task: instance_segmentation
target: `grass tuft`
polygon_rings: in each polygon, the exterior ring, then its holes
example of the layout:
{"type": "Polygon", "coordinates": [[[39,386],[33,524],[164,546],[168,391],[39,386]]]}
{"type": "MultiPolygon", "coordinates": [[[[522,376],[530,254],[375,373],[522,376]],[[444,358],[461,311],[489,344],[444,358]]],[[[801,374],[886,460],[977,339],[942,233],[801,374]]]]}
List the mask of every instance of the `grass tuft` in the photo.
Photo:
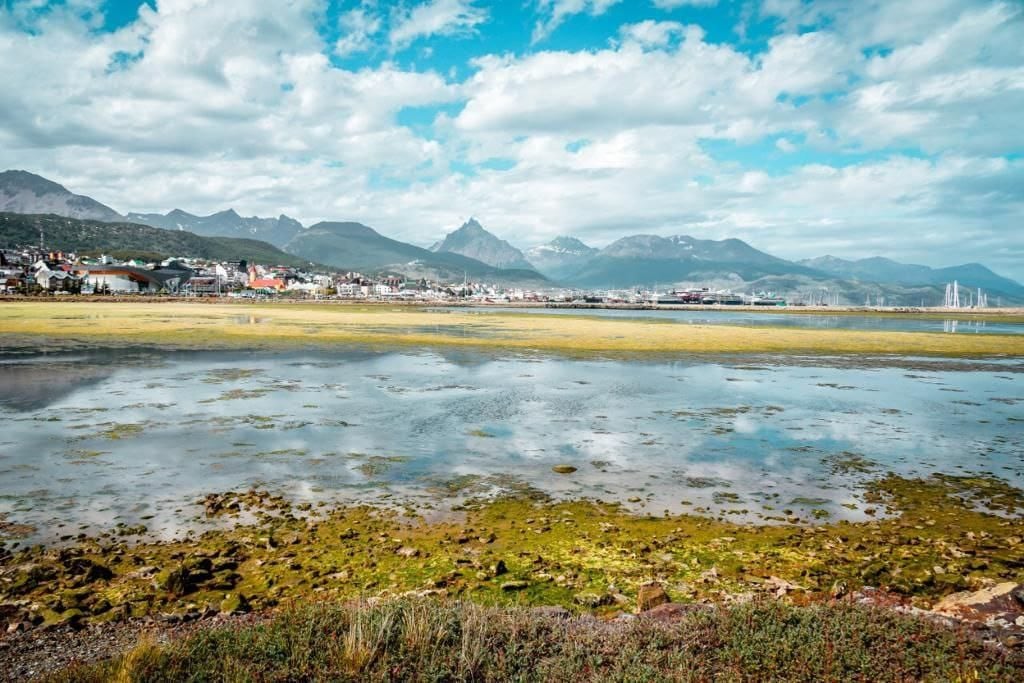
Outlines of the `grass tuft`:
{"type": "Polygon", "coordinates": [[[989,647],[958,631],[906,615],[848,604],[795,606],[771,600],[691,613],[677,622],[665,623],[641,618],[625,622],[604,622],[590,618],[563,618],[519,608],[488,608],[466,603],[401,599],[372,605],[360,603],[310,605],[288,609],[260,626],[212,629],[161,647],[147,641],[116,661],[71,668],[49,677],[51,682],[206,680],[255,681],[357,681],[411,680],[480,681],[762,680],[785,681],[862,680],[880,681],[1019,681],[1024,670],[1022,657],[989,647]]]}

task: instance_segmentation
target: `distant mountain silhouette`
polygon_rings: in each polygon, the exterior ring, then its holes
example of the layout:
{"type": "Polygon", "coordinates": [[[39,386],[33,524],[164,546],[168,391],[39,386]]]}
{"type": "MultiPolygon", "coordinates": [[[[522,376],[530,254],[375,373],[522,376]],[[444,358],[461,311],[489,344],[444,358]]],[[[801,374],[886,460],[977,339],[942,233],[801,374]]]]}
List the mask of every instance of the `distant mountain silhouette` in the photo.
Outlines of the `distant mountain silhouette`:
{"type": "Polygon", "coordinates": [[[567,278],[582,268],[599,250],[588,246],[578,239],[570,236],[560,236],[545,244],[536,246],[528,250],[524,254],[526,258],[538,271],[551,278],[559,280],[567,278]]]}
{"type": "Polygon", "coordinates": [[[873,257],[856,260],[846,260],[829,255],[801,261],[801,264],[837,277],[865,282],[892,283],[911,285],[928,284],[942,286],[955,280],[969,288],[982,288],[988,292],[991,300],[993,296],[1004,296],[1016,299],[1024,299],[1024,286],[1008,278],[1002,277],[981,264],[972,263],[940,268],[901,263],[884,257],[873,257]]]}
{"type": "Polygon", "coordinates": [[[61,185],[35,174],[21,170],[10,170],[0,173],[0,211],[29,214],[54,214],[73,218],[112,221],[122,220],[122,216],[113,209],[89,197],[74,194],[61,185]]]}
{"type": "Polygon", "coordinates": [[[301,223],[283,214],[276,218],[242,217],[231,208],[208,216],[197,216],[179,209],[174,209],[166,214],[146,213],[128,213],[127,218],[132,221],[170,230],[184,230],[205,236],[220,236],[259,239],[281,247],[303,229],[301,223]]]}
{"type": "Polygon", "coordinates": [[[353,222],[320,222],[302,231],[285,246],[285,250],[296,255],[321,261],[340,268],[369,272],[388,270],[414,277],[425,277],[449,281],[460,280],[464,277],[477,280],[530,283],[543,286],[547,281],[542,275],[530,269],[501,269],[459,254],[448,252],[435,252],[385,237],[366,225],[353,222]]]}

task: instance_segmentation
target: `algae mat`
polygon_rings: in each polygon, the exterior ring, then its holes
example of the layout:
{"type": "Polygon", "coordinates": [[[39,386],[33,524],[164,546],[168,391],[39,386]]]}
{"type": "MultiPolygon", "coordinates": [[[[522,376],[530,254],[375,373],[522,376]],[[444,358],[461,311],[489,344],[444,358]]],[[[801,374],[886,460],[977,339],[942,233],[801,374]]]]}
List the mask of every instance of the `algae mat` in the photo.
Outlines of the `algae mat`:
{"type": "Polygon", "coordinates": [[[1019,335],[956,335],[846,330],[821,330],[705,325],[672,326],[654,321],[598,319],[585,317],[433,312],[425,310],[340,305],[258,304],[118,303],[71,302],[16,302],[0,304],[0,335],[71,340],[94,343],[159,344],[190,347],[281,347],[299,344],[346,345],[447,346],[569,353],[733,353],[889,354],[935,356],[1024,356],[1024,338],[1019,335]]]}

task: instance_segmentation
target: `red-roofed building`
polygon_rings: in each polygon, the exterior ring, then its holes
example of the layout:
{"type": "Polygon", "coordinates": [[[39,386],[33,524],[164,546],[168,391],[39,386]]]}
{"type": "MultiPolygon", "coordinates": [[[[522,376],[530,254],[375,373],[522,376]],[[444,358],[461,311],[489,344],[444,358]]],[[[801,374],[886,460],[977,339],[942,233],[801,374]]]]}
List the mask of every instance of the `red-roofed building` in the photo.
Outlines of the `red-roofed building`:
{"type": "Polygon", "coordinates": [[[283,280],[275,278],[265,278],[261,279],[249,280],[248,289],[272,289],[279,292],[285,289],[286,285],[283,280]]]}

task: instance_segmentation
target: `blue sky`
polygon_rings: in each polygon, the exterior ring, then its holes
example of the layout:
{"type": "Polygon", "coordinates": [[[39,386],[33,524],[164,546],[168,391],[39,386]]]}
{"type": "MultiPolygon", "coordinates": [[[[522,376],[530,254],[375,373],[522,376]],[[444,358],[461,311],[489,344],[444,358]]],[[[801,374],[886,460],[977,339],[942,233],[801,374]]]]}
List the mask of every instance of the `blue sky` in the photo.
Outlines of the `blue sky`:
{"type": "Polygon", "coordinates": [[[1024,5],[1018,0],[562,0],[255,1],[157,0],[0,0],[0,82],[6,83],[0,119],[0,166],[36,171],[125,212],[182,209],[202,214],[233,206],[240,213],[363,221],[394,237],[428,245],[472,214],[492,231],[524,248],[568,233],[599,247],[629,233],[686,234],[707,238],[739,237],[789,259],[831,254],[852,258],[879,254],[934,266],[977,260],[1024,280],[1024,138],[1018,122],[1024,103],[1024,5]]]}

